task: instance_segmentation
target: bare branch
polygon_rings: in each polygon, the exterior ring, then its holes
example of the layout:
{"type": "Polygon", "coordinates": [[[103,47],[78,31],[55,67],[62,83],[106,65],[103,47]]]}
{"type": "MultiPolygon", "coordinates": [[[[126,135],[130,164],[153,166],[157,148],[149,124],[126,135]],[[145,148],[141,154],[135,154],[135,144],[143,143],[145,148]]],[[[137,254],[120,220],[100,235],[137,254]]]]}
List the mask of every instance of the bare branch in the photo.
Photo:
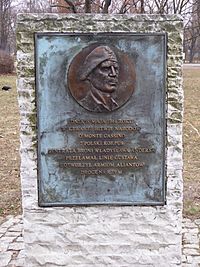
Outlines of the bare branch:
{"type": "Polygon", "coordinates": [[[156,0],[155,1],[155,3],[158,10],[160,13],[160,2],[159,2],[156,0]]]}
{"type": "Polygon", "coordinates": [[[120,14],[124,14],[125,12],[126,4],[127,6],[126,0],[122,3],[119,13],[120,14]]]}
{"type": "Polygon", "coordinates": [[[181,14],[183,10],[183,9],[189,2],[189,0],[186,0],[184,3],[184,0],[182,0],[182,1],[180,5],[179,12],[177,13],[181,14]]]}
{"type": "Polygon", "coordinates": [[[58,5],[54,4],[56,5],[50,5],[50,7],[51,7],[54,8],[52,7],[61,8],[70,9],[70,7],[68,6],[58,5]]]}

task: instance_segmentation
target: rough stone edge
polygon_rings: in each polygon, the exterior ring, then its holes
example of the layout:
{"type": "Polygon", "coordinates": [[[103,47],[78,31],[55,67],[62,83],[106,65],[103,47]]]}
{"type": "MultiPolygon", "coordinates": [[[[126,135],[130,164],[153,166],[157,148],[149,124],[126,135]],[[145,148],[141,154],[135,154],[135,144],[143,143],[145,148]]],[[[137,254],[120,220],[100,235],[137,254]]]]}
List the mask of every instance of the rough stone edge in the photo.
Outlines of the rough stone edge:
{"type": "MultiPolygon", "coordinates": [[[[66,27],[60,28],[59,30],[55,27],[56,23],[54,19],[70,24],[64,20],[73,20],[73,23],[83,21],[87,22],[87,26],[83,32],[87,31],[96,32],[97,30],[91,29],[94,23],[109,21],[109,23],[114,21],[114,26],[111,24],[100,31],[115,32],[114,28],[117,27],[118,19],[120,23],[127,20],[129,24],[137,21],[141,26],[135,27],[135,31],[144,32],[164,32],[169,25],[171,20],[179,24],[177,31],[174,25],[170,25],[174,28],[174,32],[170,33],[168,37],[169,44],[168,51],[168,80],[169,84],[166,97],[174,99],[169,103],[167,113],[167,147],[166,176],[168,180],[167,197],[167,205],[163,207],[151,207],[147,209],[153,212],[160,213],[165,213],[169,205],[179,213],[179,222],[181,222],[182,204],[182,134],[183,109],[182,105],[175,106],[183,102],[182,79],[180,79],[182,62],[182,57],[179,57],[177,69],[177,61],[172,60],[182,52],[182,22],[179,16],[174,15],[170,16],[163,16],[137,15],[113,16],[89,15],[85,16],[48,14],[42,15],[22,15],[18,16],[18,30],[21,23],[25,25],[24,23],[28,22],[27,28],[31,20],[35,27],[32,31],[40,31],[42,27],[46,27],[45,31],[52,31],[61,32],[66,31],[66,27]],[[172,153],[174,154],[173,147],[175,145],[177,149],[175,157],[176,161],[176,170],[174,164],[174,158],[171,157],[172,153]],[[148,21],[152,23],[147,29],[142,29],[142,24],[148,21]],[[173,33],[179,35],[179,39],[174,41],[173,33]],[[171,54],[173,47],[177,49],[176,54],[171,54]],[[40,21],[46,21],[48,25],[40,25],[40,21]],[[179,79],[175,79],[178,73],[179,79]],[[178,97],[178,99],[174,98],[174,94],[178,97]],[[173,89],[175,85],[176,90],[173,89]],[[176,135],[173,134],[176,131],[176,135]]],[[[28,34],[25,26],[25,31],[20,31],[24,36],[22,41],[29,46],[29,54],[26,60],[30,60],[30,68],[27,68],[28,73],[24,73],[23,64],[18,64],[18,91],[20,96],[23,92],[29,94],[28,98],[30,99],[31,104],[28,111],[20,111],[21,117],[21,122],[26,122],[21,125],[21,143],[22,161],[21,165],[22,179],[22,185],[26,185],[23,189],[24,211],[26,210],[30,212],[32,209],[45,212],[52,211],[52,208],[39,208],[37,205],[37,198],[26,207],[26,202],[30,193],[37,194],[36,173],[36,162],[37,158],[36,147],[32,145],[32,141],[36,142],[35,107],[34,74],[31,70],[34,66],[33,61],[33,52],[30,48],[33,43],[33,39],[30,31],[28,34]],[[31,166],[32,172],[26,169],[27,165],[31,166]],[[22,144],[26,140],[29,135],[29,142],[22,144]],[[20,78],[23,86],[19,86],[20,78]],[[26,182],[26,177],[31,178],[26,182]]],[[[142,209],[145,213],[146,207],[127,207],[128,210],[137,212],[142,209]]],[[[68,25],[72,32],[79,32],[82,30],[76,30],[72,25],[68,25]]],[[[128,28],[124,27],[119,31],[130,32],[130,24],[128,28]]],[[[53,208],[58,211],[63,211],[65,208],[53,208]]],[[[19,98],[19,105],[23,102],[21,96],[19,98]]],[[[108,207],[97,207],[100,209],[108,209],[108,207]]],[[[27,56],[27,51],[24,51],[24,55],[27,56]]],[[[20,49],[20,44],[18,40],[18,46],[20,49]]],[[[111,207],[114,209],[119,207],[111,207]]]]}

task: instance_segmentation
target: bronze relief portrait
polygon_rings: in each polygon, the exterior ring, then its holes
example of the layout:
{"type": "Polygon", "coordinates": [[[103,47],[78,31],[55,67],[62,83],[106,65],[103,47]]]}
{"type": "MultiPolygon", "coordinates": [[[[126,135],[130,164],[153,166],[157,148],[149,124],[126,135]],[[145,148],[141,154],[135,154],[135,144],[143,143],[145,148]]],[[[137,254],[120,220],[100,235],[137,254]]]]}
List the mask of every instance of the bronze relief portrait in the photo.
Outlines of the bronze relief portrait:
{"type": "Polygon", "coordinates": [[[69,89],[74,99],[84,108],[89,111],[96,112],[111,112],[119,108],[127,102],[133,94],[135,86],[135,73],[134,64],[126,53],[108,45],[93,44],[82,49],[73,59],[69,67],[67,75],[69,89]]]}

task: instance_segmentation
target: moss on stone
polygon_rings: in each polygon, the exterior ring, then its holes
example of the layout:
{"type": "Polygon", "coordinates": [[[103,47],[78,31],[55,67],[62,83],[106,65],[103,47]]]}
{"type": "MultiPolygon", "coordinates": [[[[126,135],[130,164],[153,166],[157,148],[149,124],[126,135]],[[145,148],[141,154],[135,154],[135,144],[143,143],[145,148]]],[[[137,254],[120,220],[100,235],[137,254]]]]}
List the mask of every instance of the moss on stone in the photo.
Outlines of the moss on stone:
{"type": "Polygon", "coordinates": [[[26,131],[21,131],[22,136],[23,135],[27,135],[25,136],[31,135],[31,133],[29,133],[26,131]]]}
{"type": "Polygon", "coordinates": [[[178,110],[182,111],[183,107],[182,101],[179,101],[175,100],[175,102],[173,98],[173,100],[169,99],[168,98],[168,103],[174,108],[178,110]]]}
{"type": "Polygon", "coordinates": [[[32,147],[35,149],[37,149],[38,141],[37,135],[36,133],[33,137],[32,135],[32,147]]]}
{"type": "Polygon", "coordinates": [[[28,115],[28,119],[30,123],[30,127],[33,129],[34,127],[34,131],[36,126],[37,120],[37,118],[36,113],[32,113],[28,115]]]}
{"type": "Polygon", "coordinates": [[[182,123],[182,121],[183,117],[181,112],[173,112],[169,118],[168,119],[169,122],[173,124],[176,123],[182,123]]]}
{"type": "Polygon", "coordinates": [[[23,73],[25,77],[30,77],[31,75],[31,77],[35,75],[35,72],[33,68],[24,68],[23,73]]]}

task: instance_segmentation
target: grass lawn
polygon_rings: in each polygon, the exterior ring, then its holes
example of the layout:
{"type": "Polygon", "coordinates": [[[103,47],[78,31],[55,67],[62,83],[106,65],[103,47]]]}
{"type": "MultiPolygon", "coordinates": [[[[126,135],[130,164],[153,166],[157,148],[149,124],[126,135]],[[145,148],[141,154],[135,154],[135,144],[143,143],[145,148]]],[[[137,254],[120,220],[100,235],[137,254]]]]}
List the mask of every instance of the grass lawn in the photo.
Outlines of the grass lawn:
{"type": "MultiPolygon", "coordinates": [[[[20,187],[19,166],[20,162],[19,155],[19,116],[17,100],[17,96],[15,82],[15,76],[0,76],[0,158],[0,216],[4,216],[12,214],[17,214],[21,213],[21,194],[20,187]],[[7,92],[1,90],[2,86],[7,84],[11,85],[13,89],[7,92]]],[[[195,218],[200,217],[200,148],[200,68],[189,68],[184,70],[184,80],[185,102],[184,135],[184,216],[186,217],[195,218]]]]}
{"type": "Polygon", "coordinates": [[[190,68],[188,69],[184,69],[184,85],[185,103],[184,126],[184,188],[184,217],[191,217],[200,218],[200,68],[190,68]]]}
{"type": "Polygon", "coordinates": [[[16,84],[15,85],[16,76],[0,76],[0,216],[3,216],[13,214],[19,214],[21,211],[21,193],[20,186],[19,167],[20,163],[19,152],[19,115],[17,99],[16,84]],[[1,89],[3,85],[9,85],[13,88],[9,91],[2,91],[1,89]]]}

